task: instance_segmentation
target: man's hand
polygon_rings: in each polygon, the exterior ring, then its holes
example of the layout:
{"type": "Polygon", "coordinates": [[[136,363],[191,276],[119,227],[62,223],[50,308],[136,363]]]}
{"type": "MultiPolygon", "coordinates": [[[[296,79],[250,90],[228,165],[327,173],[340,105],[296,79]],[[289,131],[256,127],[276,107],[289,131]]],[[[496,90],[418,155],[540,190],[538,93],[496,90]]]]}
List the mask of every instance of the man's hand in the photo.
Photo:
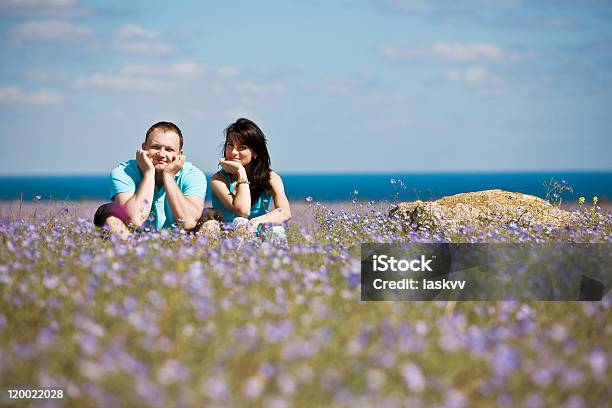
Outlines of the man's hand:
{"type": "Polygon", "coordinates": [[[143,175],[149,173],[155,173],[155,168],[153,163],[149,156],[147,151],[142,149],[138,149],[136,153],[136,158],[137,164],[143,175]]]}
{"type": "Polygon", "coordinates": [[[172,176],[173,177],[178,173],[185,163],[185,156],[183,155],[177,155],[172,162],[168,163],[163,170],[164,175],[172,176]]]}
{"type": "Polygon", "coordinates": [[[225,171],[231,175],[235,176],[239,179],[243,178],[246,179],[246,171],[242,164],[238,162],[234,161],[230,161],[223,159],[218,163],[225,171]]]}

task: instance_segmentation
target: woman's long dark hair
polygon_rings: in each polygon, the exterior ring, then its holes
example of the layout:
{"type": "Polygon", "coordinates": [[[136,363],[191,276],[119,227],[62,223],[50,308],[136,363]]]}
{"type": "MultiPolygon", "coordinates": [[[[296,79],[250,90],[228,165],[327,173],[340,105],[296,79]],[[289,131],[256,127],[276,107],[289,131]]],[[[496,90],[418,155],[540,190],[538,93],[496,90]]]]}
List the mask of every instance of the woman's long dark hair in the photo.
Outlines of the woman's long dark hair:
{"type": "Polygon", "coordinates": [[[239,118],[225,129],[225,140],[222,155],[225,155],[226,148],[228,140],[232,140],[248,147],[252,150],[253,155],[247,174],[250,184],[251,203],[254,204],[265,190],[271,190],[270,180],[271,162],[268,151],[266,138],[264,134],[256,124],[250,120],[245,118],[239,118]]]}

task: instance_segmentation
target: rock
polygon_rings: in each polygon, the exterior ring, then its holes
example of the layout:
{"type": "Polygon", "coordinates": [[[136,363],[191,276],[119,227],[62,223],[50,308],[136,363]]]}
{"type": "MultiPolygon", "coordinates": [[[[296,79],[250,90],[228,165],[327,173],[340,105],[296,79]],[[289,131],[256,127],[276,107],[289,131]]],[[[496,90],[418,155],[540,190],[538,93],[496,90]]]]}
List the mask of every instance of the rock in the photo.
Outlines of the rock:
{"type": "Polygon", "coordinates": [[[398,214],[410,224],[431,229],[443,228],[450,232],[455,232],[462,226],[472,226],[477,228],[483,226],[508,225],[514,222],[522,227],[537,224],[558,228],[563,227],[571,223],[571,213],[558,208],[541,198],[534,196],[495,189],[483,191],[464,193],[448,196],[432,202],[426,202],[418,201],[401,203],[390,211],[390,215],[398,214]]]}

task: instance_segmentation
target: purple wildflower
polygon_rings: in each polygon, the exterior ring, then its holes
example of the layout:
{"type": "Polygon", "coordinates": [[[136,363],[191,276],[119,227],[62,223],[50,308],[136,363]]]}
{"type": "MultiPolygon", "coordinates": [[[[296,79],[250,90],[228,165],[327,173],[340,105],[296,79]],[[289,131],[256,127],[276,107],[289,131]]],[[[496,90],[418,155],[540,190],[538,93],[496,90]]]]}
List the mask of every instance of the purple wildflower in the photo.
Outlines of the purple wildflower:
{"type": "Polygon", "coordinates": [[[520,361],[519,356],[515,349],[510,346],[506,345],[501,345],[496,349],[492,358],[491,364],[492,368],[496,375],[501,376],[505,376],[516,370],[519,366],[520,361]]]}
{"type": "Polygon", "coordinates": [[[605,378],[608,364],[608,359],[605,352],[600,348],[596,348],[591,351],[588,357],[588,361],[594,373],[597,378],[605,378]]]}
{"type": "Polygon", "coordinates": [[[226,399],[229,395],[230,391],[226,381],[222,378],[216,376],[209,379],[205,382],[204,387],[206,393],[211,399],[216,400],[222,400],[226,399]]]}
{"type": "Polygon", "coordinates": [[[426,386],[426,382],[421,370],[416,364],[412,363],[405,363],[402,367],[401,372],[406,384],[411,391],[420,393],[424,390],[426,386]]]}
{"type": "Polygon", "coordinates": [[[265,387],[265,382],[262,376],[256,375],[247,379],[243,387],[243,395],[248,399],[255,399],[259,397],[265,387]]]}

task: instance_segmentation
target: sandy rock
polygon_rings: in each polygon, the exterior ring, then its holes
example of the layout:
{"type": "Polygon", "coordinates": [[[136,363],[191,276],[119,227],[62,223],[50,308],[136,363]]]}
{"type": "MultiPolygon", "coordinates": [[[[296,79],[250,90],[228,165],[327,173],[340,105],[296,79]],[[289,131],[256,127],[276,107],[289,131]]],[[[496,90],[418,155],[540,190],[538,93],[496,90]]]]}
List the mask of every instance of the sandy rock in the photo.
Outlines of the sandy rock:
{"type": "Polygon", "coordinates": [[[560,209],[541,198],[529,195],[496,189],[475,192],[463,193],[445,197],[432,202],[424,202],[420,201],[400,203],[397,207],[391,210],[390,215],[399,214],[407,223],[422,227],[433,229],[443,228],[452,231],[456,231],[462,226],[471,226],[475,227],[501,225],[508,225],[513,222],[523,227],[536,224],[558,228],[568,225],[571,221],[571,213],[560,209]]]}

